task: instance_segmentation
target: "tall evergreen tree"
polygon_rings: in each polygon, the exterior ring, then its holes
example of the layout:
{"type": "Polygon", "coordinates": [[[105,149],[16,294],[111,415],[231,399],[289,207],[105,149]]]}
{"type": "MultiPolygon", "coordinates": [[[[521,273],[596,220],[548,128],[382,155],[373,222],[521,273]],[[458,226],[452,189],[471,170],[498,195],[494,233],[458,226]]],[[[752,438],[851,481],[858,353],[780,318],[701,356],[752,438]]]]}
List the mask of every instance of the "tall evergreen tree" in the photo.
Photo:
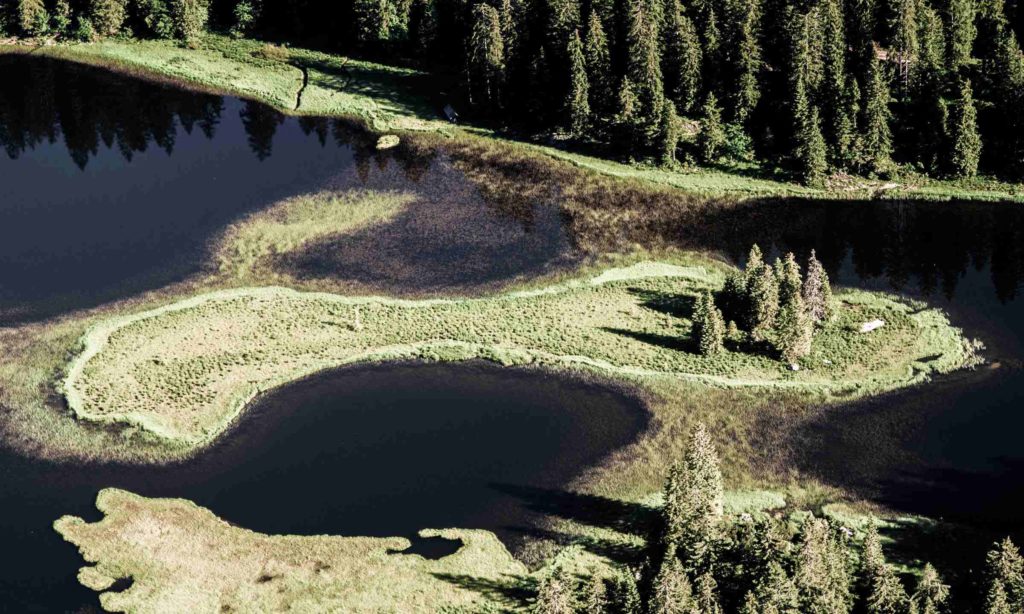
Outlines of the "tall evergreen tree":
{"type": "Polygon", "coordinates": [[[781,306],[776,321],[776,346],[782,359],[789,364],[794,364],[801,358],[809,354],[812,346],[814,325],[803,303],[802,296],[798,293],[792,299],[781,306]]]}
{"type": "Polygon", "coordinates": [[[793,253],[789,251],[781,261],[777,262],[780,272],[778,276],[779,288],[779,297],[780,305],[786,305],[800,298],[803,290],[803,285],[800,268],[793,253]]]}
{"type": "Polygon", "coordinates": [[[720,157],[725,144],[726,138],[721,119],[721,111],[714,93],[709,92],[701,109],[701,128],[698,137],[698,152],[700,160],[705,163],[712,163],[717,161],[720,157]]]}
{"type": "Polygon", "coordinates": [[[649,12],[650,3],[645,0],[633,0],[633,5],[630,11],[627,33],[627,76],[636,96],[637,104],[636,116],[641,130],[637,138],[645,148],[650,148],[654,143],[664,104],[664,95],[660,65],[659,48],[657,29],[649,12]]]}
{"type": "Polygon", "coordinates": [[[1014,614],[1015,612],[1011,605],[1004,586],[1002,582],[997,581],[990,586],[986,596],[984,614],[1014,614]]]}
{"type": "Polygon", "coordinates": [[[800,612],[807,614],[840,614],[851,611],[853,602],[847,565],[845,559],[845,546],[837,544],[826,520],[812,518],[805,523],[802,531],[794,576],[794,581],[800,596],[800,612]]]}
{"type": "Polygon", "coordinates": [[[664,50],[662,57],[666,96],[673,101],[678,112],[686,114],[696,109],[701,77],[702,52],[697,34],[692,22],[684,13],[679,0],[668,0],[665,12],[665,23],[662,32],[664,50]]]}
{"type": "Polygon", "coordinates": [[[573,135],[580,137],[586,134],[590,120],[589,91],[589,85],[583,52],[583,47],[578,32],[574,32],[571,36],[568,49],[569,65],[569,94],[566,106],[566,112],[569,127],[573,135]]]}
{"type": "Polygon", "coordinates": [[[944,611],[949,598],[949,587],[943,583],[936,569],[930,563],[925,565],[913,596],[912,601],[914,608],[918,614],[939,614],[944,611]]]}
{"type": "Polygon", "coordinates": [[[587,583],[584,590],[583,598],[580,604],[581,614],[605,614],[609,611],[610,605],[608,598],[608,593],[605,580],[601,575],[594,574],[587,583]]]}
{"type": "Polygon", "coordinates": [[[22,33],[28,36],[37,36],[47,33],[49,22],[49,18],[43,0],[17,0],[18,23],[22,33]]]}
{"type": "Polygon", "coordinates": [[[727,44],[723,46],[722,56],[729,68],[731,87],[728,100],[733,122],[742,124],[747,120],[760,99],[760,90],[758,77],[762,62],[761,47],[758,38],[758,34],[761,15],[759,0],[727,0],[725,12],[728,19],[727,25],[728,29],[727,44]]]}
{"type": "Polygon", "coordinates": [[[361,44],[366,45],[372,44],[387,39],[390,17],[389,12],[390,7],[388,0],[353,0],[352,7],[356,40],[361,44]]]}
{"type": "Polygon", "coordinates": [[[62,37],[70,36],[73,17],[72,9],[68,0],[57,0],[52,17],[52,26],[54,33],[62,37]]]}
{"type": "Polygon", "coordinates": [[[615,110],[613,88],[612,67],[608,41],[601,21],[596,11],[591,11],[587,27],[584,46],[584,53],[586,64],[590,98],[589,105],[592,110],[606,114],[615,110]]]}
{"type": "Polygon", "coordinates": [[[532,610],[536,614],[575,614],[575,602],[571,583],[565,572],[561,568],[557,568],[541,581],[536,601],[532,610]]]}
{"type": "Polygon", "coordinates": [[[803,286],[803,295],[804,303],[811,318],[816,324],[823,324],[829,321],[834,314],[833,296],[828,276],[813,250],[812,250],[808,260],[806,280],[803,286]]]}
{"type": "Polygon", "coordinates": [[[647,610],[649,614],[688,614],[694,606],[691,584],[674,548],[670,547],[666,553],[651,586],[651,592],[647,610]]]}
{"type": "Polygon", "coordinates": [[[500,88],[503,80],[505,67],[504,46],[501,30],[500,16],[495,8],[485,4],[476,4],[473,9],[473,23],[469,43],[468,71],[471,93],[476,92],[484,104],[491,106],[498,104],[500,88]]]}
{"type": "Polygon", "coordinates": [[[779,310],[778,289],[777,280],[770,266],[764,265],[760,266],[757,271],[752,271],[748,266],[748,284],[747,288],[748,302],[748,312],[746,322],[747,329],[755,341],[762,341],[774,325],[779,310]]]}
{"type": "Polygon", "coordinates": [[[698,298],[693,320],[693,329],[694,337],[701,355],[712,356],[721,353],[724,349],[725,326],[723,316],[716,306],[712,297],[708,292],[698,298]]]}
{"type": "Polygon", "coordinates": [[[959,97],[955,106],[951,126],[951,154],[950,161],[954,175],[960,177],[972,177],[977,174],[982,144],[977,125],[977,112],[973,98],[970,80],[963,80],[960,86],[959,97]]]}
{"type": "Polygon", "coordinates": [[[821,15],[823,37],[822,52],[823,77],[819,95],[821,112],[823,119],[823,132],[829,149],[829,158],[836,167],[843,167],[852,162],[856,108],[856,100],[850,93],[851,82],[847,72],[846,54],[847,48],[842,11],[839,0],[824,0],[821,6],[821,15]]]}
{"type": "Polygon", "coordinates": [[[209,0],[169,0],[170,15],[174,26],[176,37],[186,41],[194,41],[201,35],[205,28],[208,20],[209,0]]]}
{"type": "Polygon", "coordinates": [[[948,61],[949,69],[954,73],[958,73],[968,66],[971,60],[974,43],[977,33],[975,22],[975,0],[948,0],[948,34],[947,38],[948,46],[948,61]]]}
{"type": "Polygon", "coordinates": [[[679,140],[679,119],[676,114],[675,105],[668,99],[663,106],[662,115],[659,125],[658,136],[658,148],[662,165],[670,166],[676,162],[676,151],[679,140]]]}
{"type": "Polygon", "coordinates": [[[1008,537],[1001,541],[996,543],[986,556],[986,576],[990,588],[989,594],[996,590],[997,586],[1001,585],[1006,595],[1006,600],[1012,611],[1017,612],[1024,611],[1024,560],[1015,544],[1008,537]]]}
{"type": "Polygon", "coordinates": [[[700,423],[693,428],[683,463],[679,489],[680,533],[676,546],[687,571],[698,575],[708,570],[715,558],[718,544],[721,538],[721,520],[723,513],[723,485],[717,452],[705,426],[700,423]]]}
{"type": "Polygon", "coordinates": [[[719,600],[717,584],[713,576],[710,572],[706,572],[697,578],[695,587],[694,602],[695,607],[691,613],[698,612],[701,614],[724,614],[719,600]]]}
{"type": "Polygon", "coordinates": [[[893,0],[895,12],[891,26],[893,34],[891,48],[891,59],[896,67],[898,80],[901,93],[905,94],[909,85],[911,67],[913,66],[918,50],[918,20],[917,11],[921,0],[893,0]]]}
{"type": "Polygon", "coordinates": [[[872,55],[868,67],[868,79],[865,95],[863,130],[859,146],[863,169],[873,175],[884,175],[892,170],[892,135],[890,125],[891,113],[889,108],[890,92],[883,71],[876,56],[872,55]]]}
{"type": "Polygon", "coordinates": [[[97,35],[102,36],[113,36],[119,33],[124,23],[126,16],[126,8],[124,0],[89,0],[89,14],[91,23],[97,35]]]}
{"type": "Polygon", "coordinates": [[[866,595],[866,614],[903,614],[909,606],[909,599],[903,586],[891,565],[886,562],[876,525],[871,524],[863,541],[862,562],[861,566],[866,595]]]}
{"type": "Polygon", "coordinates": [[[633,572],[627,569],[615,577],[609,597],[609,611],[613,614],[641,614],[643,609],[641,598],[633,572]]]}
{"type": "Polygon", "coordinates": [[[798,171],[801,181],[807,186],[818,186],[823,185],[827,171],[826,146],[821,130],[819,114],[817,107],[810,107],[809,112],[805,111],[799,119],[799,128],[797,132],[797,147],[795,152],[798,162],[798,171]]]}

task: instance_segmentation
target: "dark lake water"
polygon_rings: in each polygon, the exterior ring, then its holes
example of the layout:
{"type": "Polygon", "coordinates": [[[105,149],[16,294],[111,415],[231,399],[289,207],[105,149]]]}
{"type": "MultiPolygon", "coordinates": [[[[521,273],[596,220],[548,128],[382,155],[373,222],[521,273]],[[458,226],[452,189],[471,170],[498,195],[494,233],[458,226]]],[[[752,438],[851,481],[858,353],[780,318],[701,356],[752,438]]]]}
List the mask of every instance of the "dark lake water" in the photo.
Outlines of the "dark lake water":
{"type": "MultiPolygon", "coordinates": [[[[395,293],[472,290],[578,262],[564,218],[541,202],[508,212],[482,199],[477,189],[431,152],[373,150],[373,139],[339,121],[288,118],[253,102],[181,91],[36,58],[0,58],[0,142],[7,155],[0,155],[0,325],[40,319],[163,286],[202,271],[211,240],[229,223],[286,196],[327,187],[412,190],[416,204],[385,224],[320,242],[280,263],[299,279],[329,276],[395,293]]],[[[48,465],[9,454],[0,455],[0,550],[10,554],[0,564],[0,610],[58,611],[96,602],[73,578],[81,558],[49,528],[53,519],[67,513],[96,518],[93,502],[99,488],[117,485],[146,495],[187,497],[242,526],[264,532],[410,535],[419,528],[453,526],[492,528],[511,545],[534,528],[537,510],[566,498],[559,486],[643,429],[645,419],[639,404],[610,390],[539,374],[475,365],[401,365],[346,370],[296,384],[263,399],[232,435],[191,463],[166,469],[48,465]]],[[[793,250],[802,258],[815,248],[838,284],[903,291],[950,311],[955,322],[990,346],[987,356],[1001,367],[952,376],[932,385],[826,411],[791,435],[798,468],[906,510],[1018,530],[1024,491],[1022,332],[1021,280],[1024,275],[1024,208],[1011,204],[775,201],[755,201],[706,215],[710,232],[678,232],[678,245],[715,250],[740,263],[754,241],[773,254],[793,250]]],[[[441,554],[449,544],[417,542],[419,552],[441,554]]]]}
{"type": "MultiPolygon", "coordinates": [[[[482,363],[458,364],[399,364],[341,369],[284,387],[262,398],[229,436],[193,461],[164,468],[44,464],[8,454],[0,455],[0,550],[9,554],[0,561],[0,610],[59,612],[96,602],[95,594],[76,583],[75,572],[84,562],[51,528],[52,521],[67,513],[98,520],[94,502],[99,488],[114,486],[149,496],[188,498],[240,526],[267,533],[412,536],[421,528],[467,527],[493,529],[511,547],[540,527],[538,511],[549,501],[569,497],[560,487],[582,470],[631,440],[646,426],[646,413],[639,402],[606,387],[532,371],[509,369],[482,363]]],[[[449,554],[457,544],[414,539],[412,551],[428,556],[449,554]]]]}
{"type": "Polygon", "coordinates": [[[404,146],[384,152],[375,151],[376,138],[343,121],[287,117],[264,105],[239,99],[187,92],[90,68],[40,58],[0,57],[0,146],[7,155],[0,154],[0,317],[8,323],[38,319],[128,296],[187,278],[204,268],[211,243],[230,222],[286,197],[319,190],[379,189],[414,192],[414,203],[388,223],[344,236],[324,238],[278,263],[299,279],[336,278],[399,294],[463,290],[561,266],[574,259],[557,208],[531,204],[508,212],[483,200],[478,189],[431,152],[408,151],[404,146]],[[453,259],[464,266],[448,266],[453,259]]]}

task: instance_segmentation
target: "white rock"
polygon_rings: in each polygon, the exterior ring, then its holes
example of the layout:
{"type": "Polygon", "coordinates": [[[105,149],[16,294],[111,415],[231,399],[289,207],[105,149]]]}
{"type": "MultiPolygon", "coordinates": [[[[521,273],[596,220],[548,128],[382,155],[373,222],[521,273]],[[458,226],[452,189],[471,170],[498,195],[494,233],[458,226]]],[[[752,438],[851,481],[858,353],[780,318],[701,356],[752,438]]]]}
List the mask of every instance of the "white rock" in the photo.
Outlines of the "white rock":
{"type": "Polygon", "coordinates": [[[863,323],[860,328],[859,332],[864,333],[870,332],[883,326],[884,326],[885,322],[880,319],[876,319],[871,321],[863,323]]]}

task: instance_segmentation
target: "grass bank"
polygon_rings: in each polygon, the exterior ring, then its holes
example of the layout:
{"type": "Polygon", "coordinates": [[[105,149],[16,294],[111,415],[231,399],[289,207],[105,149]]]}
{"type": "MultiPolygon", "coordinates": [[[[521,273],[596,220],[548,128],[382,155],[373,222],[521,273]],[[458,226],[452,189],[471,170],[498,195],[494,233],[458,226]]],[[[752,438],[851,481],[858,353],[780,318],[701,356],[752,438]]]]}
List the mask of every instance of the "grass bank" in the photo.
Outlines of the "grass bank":
{"type": "MultiPolygon", "coordinates": [[[[452,85],[437,75],[298,48],[270,49],[261,42],[207,34],[194,49],[169,41],[110,40],[93,43],[66,43],[43,46],[0,45],[0,53],[31,53],[99,66],[129,74],[259,100],[290,114],[348,117],[359,121],[375,132],[417,132],[440,133],[458,140],[478,138],[507,143],[508,138],[492,130],[474,125],[459,129],[442,120],[440,110],[447,101],[442,92],[452,85]]],[[[911,173],[894,182],[850,177],[839,178],[823,189],[806,188],[751,164],[671,169],[619,162],[537,143],[522,143],[533,155],[562,161],[601,174],[709,196],[841,198],[845,199],[894,198],[1000,200],[1023,201],[1023,187],[986,178],[963,180],[937,180],[911,173]]]]}

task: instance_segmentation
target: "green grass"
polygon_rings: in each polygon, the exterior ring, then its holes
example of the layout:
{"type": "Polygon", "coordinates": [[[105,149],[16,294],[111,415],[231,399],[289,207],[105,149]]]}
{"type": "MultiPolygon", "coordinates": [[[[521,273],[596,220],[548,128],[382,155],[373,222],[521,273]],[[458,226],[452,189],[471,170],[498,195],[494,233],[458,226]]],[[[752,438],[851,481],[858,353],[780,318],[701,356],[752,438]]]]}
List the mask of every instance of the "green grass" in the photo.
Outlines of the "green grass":
{"type": "Polygon", "coordinates": [[[802,369],[794,373],[770,356],[735,350],[710,358],[695,353],[688,337],[691,304],[700,292],[721,285],[720,270],[642,263],[593,278],[541,289],[480,299],[411,301],[382,298],[356,298],[275,288],[238,289],[198,296],[152,310],[99,322],[84,336],[83,351],[72,364],[63,385],[70,407],[81,419],[134,425],[170,440],[199,446],[219,436],[257,393],[324,369],[357,362],[401,359],[458,360],[481,358],[507,365],[540,365],[553,368],[592,370],[611,378],[637,379],[666,377],[720,387],[759,387],[798,390],[825,397],[853,398],[923,381],[930,375],[962,367],[973,358],[969,346],[941,313],[881,295],[855,291],[842,293],[840,315],[819,336],[802,369]],[[867,335],[856,332],[860,323],[877,318],[885,319],[886,327],[867,335]]]}
{"type": "MultiPolygon", "coordinates": [[[[427,131],[465,138],[477,137],[500,142],[507,138],[489,129],[478,127],[456,128],[440,119],[440,90],[448,85],[443,78],[418,71],[296,48],[265,54],[261,42],[208,34],[194,50],[169,41],[106,40],[98,43],[49,45],[32,49],[37,54],[107,67],[115,70],[259,100],[288,113],[355,118],[374,131],[427,131]],[[303,82],[300,66],[308,70],[309,80],[298,109],[294,107],[303,82]]],[[[1023,201],[1023,186],[985,178],[955,181],[929,179],[911,172],[893,182],[848,177],[826,189],[811,189],[778,177],[755,164],[736,164],[719,168],[691,167],[669,169],[618,162],[549,146],[525,144],[535,156],[553,158],[602,174],[710,196],[747,197],[799,196],[813,198],[916,198],[932,200],[966,199],[1023,201]]],[[[0,44],[0,53],[23,53],[27,47],[0,44]]]]}
{"type": "Polygon", "coordinates": [[[388,550],[404,550],[410,545],[407,539],[327,536],[268,536],[233,526],[192,503],[181,499],[148,499],[110,488],[99,493],[96,505],[106,516],[94,524],[70,516],[55,521],[55,529],[67,540],[78,546],[84,559],[95,564],[82,567],[78,577],[82,584],[102,593],[118,579],[132,578],[130,589],[100,594],[103,609],[141,614],[163,612],[392,612],[472,612],[501,611],[519,604],[501,593],[501,587],[517,588],[527,580],[527,568],[511,556],[491,532],[465,529],[425,530],[420,535],[462,540],[463,546],[454,554],[435,561],[415,555],[389,554],[388,550]]]}

